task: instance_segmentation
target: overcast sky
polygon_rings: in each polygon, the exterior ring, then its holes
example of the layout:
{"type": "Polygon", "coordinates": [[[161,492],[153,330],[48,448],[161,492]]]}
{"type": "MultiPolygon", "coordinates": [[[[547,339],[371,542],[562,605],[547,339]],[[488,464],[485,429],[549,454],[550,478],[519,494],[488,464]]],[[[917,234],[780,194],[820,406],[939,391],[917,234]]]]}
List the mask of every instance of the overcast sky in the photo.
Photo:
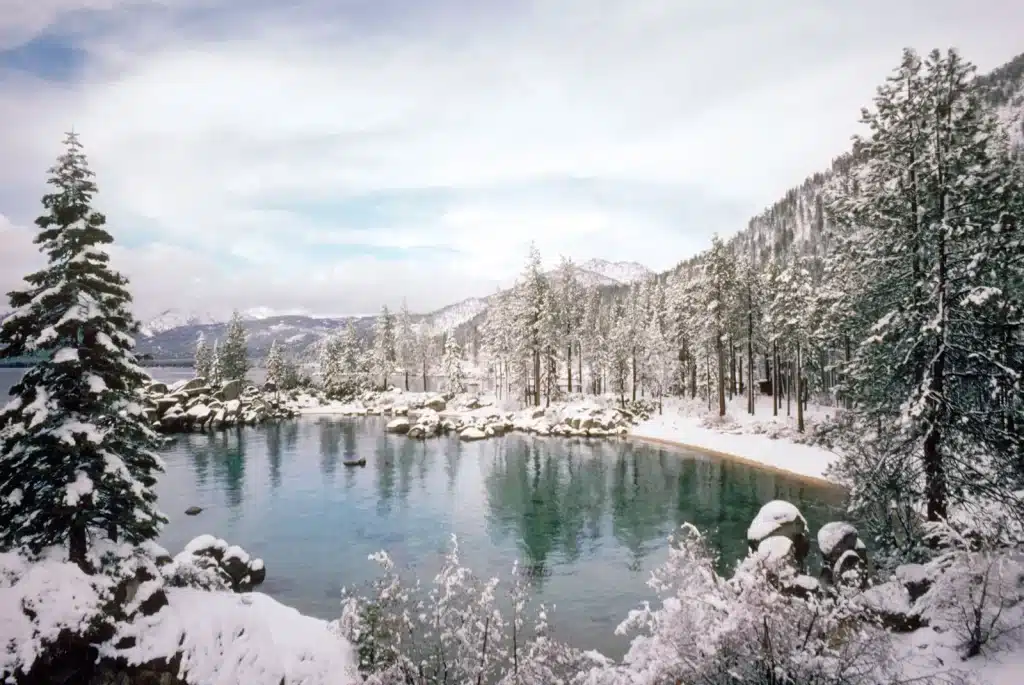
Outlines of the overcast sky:
{"type": "Polygon", "coordinates": [[[899,60],[901,48],[956,47],[985,71],[1024,51],[1024,3],[1005,0],[861,0],[841,3],[816,0],[218,0],[0,0],[0,286],[6,292],[39,263],[30,241],[48,168],[70,126],[79,132],[100,186],[96,201],[117,241],[116,264],[130,278],[141,318],[171,307],[217,314],[254,307],[325,314],[366,313],[408,299],[411,309],[425,311],[511,283],[532,239],[551,263],[559,257],[635,260],[660,271],[705,248],[713,232],[728,234],[847,148],[860,108],[899,60]]]}

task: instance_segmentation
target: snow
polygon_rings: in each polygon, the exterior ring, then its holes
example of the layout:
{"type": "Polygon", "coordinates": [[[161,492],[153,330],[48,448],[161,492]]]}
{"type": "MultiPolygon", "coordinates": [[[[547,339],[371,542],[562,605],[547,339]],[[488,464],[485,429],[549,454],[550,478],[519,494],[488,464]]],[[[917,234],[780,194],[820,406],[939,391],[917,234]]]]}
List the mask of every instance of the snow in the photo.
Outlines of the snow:
{"type": "Polygon", "coordinates": [[[759,544],[757,550],[757,555],[759,559],[767,563],[772,564],[779,562],[786,558],[792,552],[793,544],[790,539],[782,536],[771,536],[763,539],[759,544]]]}
{"type": "Polygon", "coordinates": [[[79,354],[77,349],[73,348],[60,348],[54,355],[52,359],[53,362],[58,364],[62,363],[77,362],[79,359],[79,354]]]}
{"type": "Polygon", "coordinates": [[[91,392],[94,394],[99,394],[103,392],[108,388],[105,382],[101,377],[94,374],[87,374],[86,380],[91,392]]]}
{"type": "Polygon", "coordinates": [[[223,560],[226,561],[229,559],[237,559],[244,564],[248,565],[251,559],[249,554],[239,546],[231,545],[224,553],[223,560]]]}
{"type": "Polygon", "coordinates": [[[653,271],[640,263],[625,261],[612,262],[594,258],[579,265],[580,269],[597,274],[622,284],[630,284],[642,281],[655,275],[653,271]]]}
{"type": "Polygon", "coordinates": [[[38,657],[43,647],[57,638],[62,630],[83,631],[98,611],[104,577],[88,577],[76,566],[53,556],[34,563],[15,553],[2,553],[0,557],[0,649],[0,674],[10,674],[19,669],[28,670],[38,657]],[[26,609],[34,615],[34,620],[26,614],[26,609]]]}
{"type": "MultiPolygon", "coordinates": [[[[759,397],[755,416],[746,415],[744,398],[735,398],[723,419],[708,414],[706,401],[666,399],[662,415],[652,415],[650,419],[632,428],[630,433],[633,437],[668,443],[740,460],[824,483],[834,483],[827,473],[828,468],[839,459],[837,454],[821,446],[801,444],[794,440],[807,439],[795,430],[795,417],[772,416],[770,398],[759,397]]],[[[810,405],[805,415],[808,434],[816,422],[836,410],[810,405]]]]}
{"type": "Polygon", "coordinates": [[[141,664],[178,652],[182,653],[181,674],[186,681],[195,685],[279,685],[283,682],[296,685],[346,685],[360,682],[353,648],[339,633],[333,624],[301,614],[261,593],[238,594],[171,587],[167,591],[168,605],[151,617],[141,617],[132,624],[122,628],[118,638],[133,637],[137,644],[126,650],[117,650],[116,655],[125,658],[129,664],[141,664]]]}
{"type": "Polygon", "coordinates": [[[184,548],[183,553],[193,555],[202,550],[211,549],[217,549],[222,552],[226,552],[228,548],[227,542],[208,534],[203,534],[191,540],[184,548]]]}
{"type": "Polygon", "coordinates": [[[75,507],[80,500],[92,494],[94,487],[93,482],[86,473],[82,471],[78,471],[74,482],[70,483],[65,486],[65,502],[67,506],[75,507]]]}
{"type": "Polygon", "coordinates": [[[830,522],[821,527],[817,535],[817,540],[819,548],[824,556],[830,556],[838,544],[842,541],[845,536],[857,534],[856,528],[850,524],[845,522],[830,522]]]}
{"type": "Polygon", "coordinates": [[[747,535],[748,540],[755,541],[763,540],[769,537],[780,527],[788,523],[801,522],[805,530],[807,526],[806,521],[796,506],[784,500],[774,500],[763,505],[748,528],[747,535]]]}

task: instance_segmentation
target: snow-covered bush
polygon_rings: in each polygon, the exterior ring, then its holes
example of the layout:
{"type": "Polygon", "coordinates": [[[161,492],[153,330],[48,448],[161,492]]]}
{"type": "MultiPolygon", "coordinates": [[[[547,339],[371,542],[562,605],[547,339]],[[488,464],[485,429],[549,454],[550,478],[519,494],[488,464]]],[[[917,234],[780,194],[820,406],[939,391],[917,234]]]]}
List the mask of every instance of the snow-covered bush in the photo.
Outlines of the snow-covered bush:
{"type": "Polygon", "coordinates": [[[946,627],[956,634],[964,658],[976,657],[987,644],[1006,634],[1017,632],[1024,628],[1024,556],[1020,544],[1020,532],[1015,519],[1005,509],[984,507],[976,510],[970,520],[925,524],[929,537],[938,551],[934,558],[923,565],[922,574],[928,588],[915,605],[915,610],[928,624],[946,627]]]}
{"type": "Polygon", "coordinates": [[[599,654],[576,651],[548,637],[546,612],[542,606],[532,631],[526,630],[526,591],[518,577],[508,593],[513,607],[509,618],[498,608],[498,579],[481,580],[459,562],[457,541],[453,535],[451,548],[425,597],[418,583],[405,586],[388,555],[382,551],[369,557],[380,565],[384,575],[373,583],[370,597],[361,597],[345,590],[338,628],[357,647],[361,669],[368,685],[430,685],[474,683],[498,683],[502,685],[546,685],[581,682],[590,669],[608,664],[599,654]]]}
{"type": "Polygon", "coordinates": [[[785,568],[785,560],[754,552],[728,580],[716,572],[716,555],[696,528],[688,524],[671,541],[669,560],[655,571],[649,584],[662,598],[660,609],[647,606],[635,611],[617,628],[619,633],[639,632],[621,665],[591,671],[589,685],[685,683],[730,684],[734,683],[869,684],[884,682],[896,670],[888,634],[862,611],[853,599],[835,593],[811,592],[798,597],[782,588],[801,578],[785,568]]]}

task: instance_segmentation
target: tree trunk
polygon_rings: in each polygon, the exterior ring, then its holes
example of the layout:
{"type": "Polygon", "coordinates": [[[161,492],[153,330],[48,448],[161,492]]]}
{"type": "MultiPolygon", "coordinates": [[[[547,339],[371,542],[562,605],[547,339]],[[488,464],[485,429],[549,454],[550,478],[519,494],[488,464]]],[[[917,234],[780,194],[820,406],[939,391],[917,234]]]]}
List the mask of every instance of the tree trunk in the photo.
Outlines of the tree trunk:
{"type": "Polygon", "coordinates": [[[786,365],[786,378],[785,382],[786,402],[786,416],[791,417],[792,389],[792,361],[788,361],[786,365]]]}
{"type": "Polygon", "coordinates": [[[409,381],[410,375],[408,369],[404,369],[405,381],[405,389],[407,393],[409,390],[409,381]]]}
{"type": "Polygon", "coordinates": [[[772,377],[773,415],[777,417],[781,405],[779,396],[781,391],[781,374],[779,368],[779,358],[777,341],[773,341],[772,348],[772,367],[771,371],[772,377]]]}
{"type": "Polygon", "coordinates": [[[720,334],[717,339],[718,385],[718,400],[719,416],[725,416],[726,412],[726,365],[724,344],[720,334]]]}
{"type": "Polygon", "coordinates": [[[92,574],[93,570],[87,559],[88,543],[88,536],[86,526],[78,521],[74,521],[69,530],[69,561],[76,564],[85,574],[92,574]]]}
{"type": "Polygon", "coordinates": [[[748,364],[748,410],[749,414],[754,415],[755,413],[754,364],[752,339],[753,327],[752,310],[748,309],[748,334],[747,338],[748,342],[747,346],[748,364]]]}
{"type": "Polygon", "coordinates": [[[635,402],[636,400],[637,373],[636,352],[636,348],[635,346],[631,348],[631,391],[632,401],[635,402]]]}
{"type": "Polygon", "coordinates": [[[533,355],[534,386],[533,389],[533,406],[539,407],[541,394],[540,383],[541,369],[540,350],[534,350],[533,355]]]}
{"type": "Polygon", "coordinates": [[[802,373],[801,344],[797,340],[796,349],[796,380],[797,412],[797,428],[798,432],[804,432],[803,388],[802,373]]]}
{"type": "Polygon", "coordinates": [[[428,391],[427,369],[427,365],[425,361],[422,368],[423,393],[428,391]]]}
{"type": "Polygon", "coordinates": [[[572,394],[573,390],[573,379],[572,356],[573,346],[571,341],[567,347],[567,390],[568,394],[572,394]]]}

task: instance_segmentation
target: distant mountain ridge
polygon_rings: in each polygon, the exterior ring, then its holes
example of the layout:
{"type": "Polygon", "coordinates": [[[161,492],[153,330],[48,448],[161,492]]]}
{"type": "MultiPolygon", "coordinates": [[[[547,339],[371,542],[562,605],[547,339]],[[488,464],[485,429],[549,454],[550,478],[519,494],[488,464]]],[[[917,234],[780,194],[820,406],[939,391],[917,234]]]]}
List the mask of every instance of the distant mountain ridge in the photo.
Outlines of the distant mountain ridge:
{"type": "MultiPolygon", "coordinates": [[[[264,308],[255,308],[242,313],[242,318],[249,337],[250,354],[256,359],[264,356],[275,339],[292,356],[309,360],[315,359],[322,341],[332,333],[339,331],[351,318],[359,335],[370,336],[376,315],[365,315],[345,317],[320,317],[300,314],[274,315],[264,308]]],[[[150,355],[156,360],[183,360],[192,358],[199,334],[203,333],[208,340],[222,339],[226,331],[226,322],[207,313],[170,309],[143,324],[138,342],[138,352],[150,355]]],[[[484,297],[471,297],[428,313],[411,315],[415,326],[426,325],[437,331],[458,330],[479,320],[486,312],[495,294],[484,297]]],[[[655,275],[653,271],[636,262],[621,262],[593,259],[578,266],[578,278],[585,287],[621,286],[655,275]]]]}

